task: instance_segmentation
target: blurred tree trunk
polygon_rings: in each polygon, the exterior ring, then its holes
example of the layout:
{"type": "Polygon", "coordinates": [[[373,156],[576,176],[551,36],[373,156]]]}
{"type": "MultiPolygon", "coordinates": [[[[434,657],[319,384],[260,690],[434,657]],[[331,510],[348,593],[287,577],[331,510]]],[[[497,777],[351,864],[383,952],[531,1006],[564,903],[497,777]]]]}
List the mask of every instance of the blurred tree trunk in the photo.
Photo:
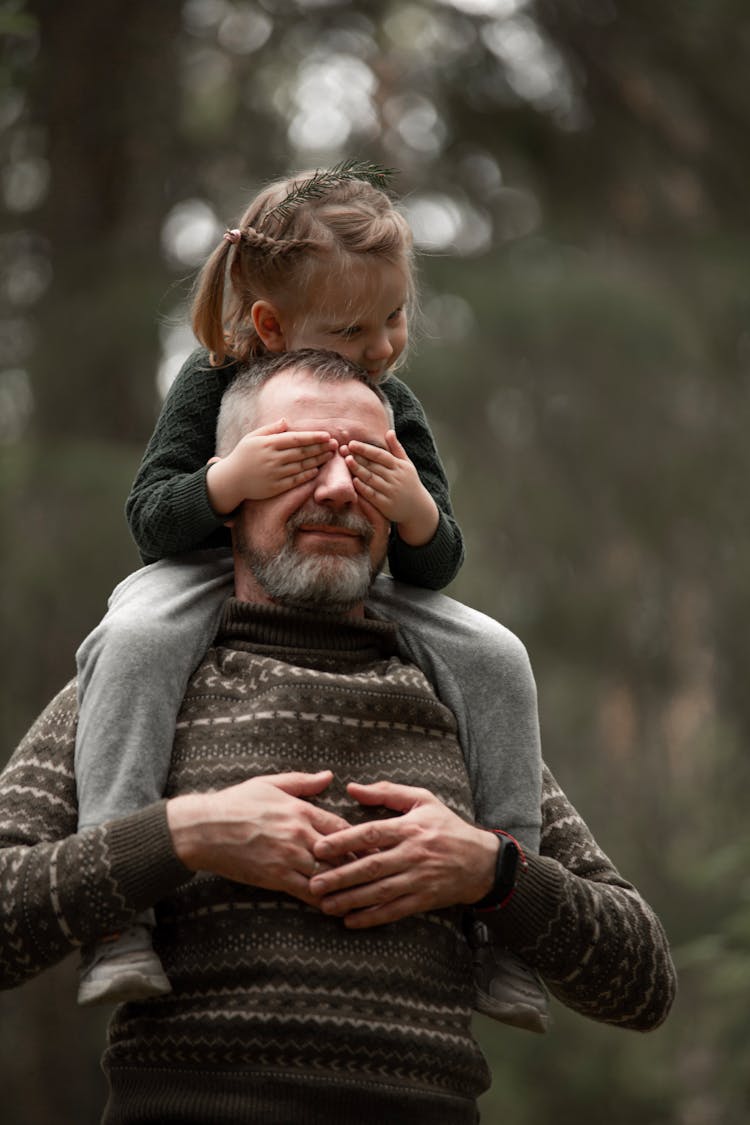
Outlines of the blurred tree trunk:
{"type": "Polygon", "coordinates": [[[38,226],[48,243],[55,279],[40,312],[33,366],[36,434],[42,438],[61,435],[61,418],[64,437],[142,440],[152,427],[155,399],[153,375],[156,356],[158,304],[170,280],[160,257],[160,225],[172,198],[170,178],[177,141],[179,0],[81,0],[67,5],[55,0],[31,0],[29,7],[40,23],[40,52],[31,93],[34,118],[46,132],[51,187],[38,226]]]}

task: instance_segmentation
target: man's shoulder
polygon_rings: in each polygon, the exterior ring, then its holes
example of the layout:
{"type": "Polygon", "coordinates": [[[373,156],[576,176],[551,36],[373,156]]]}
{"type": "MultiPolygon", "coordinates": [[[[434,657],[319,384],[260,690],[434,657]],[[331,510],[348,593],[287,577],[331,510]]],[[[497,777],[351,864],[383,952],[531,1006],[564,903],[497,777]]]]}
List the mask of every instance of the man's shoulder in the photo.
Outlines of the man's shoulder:
{"type": "Polygon", "coordinates": [[[501,656],[511,663],[528,664],[527,647],[513,631],[490,616],[442,593],[398,582],[387,575],[380,575],[376,579],[368,595],[368,608],[386,620],[396,621],[402,631],[413,632],[429,645],[439,647],[442,638],[450,636],[456,643],[463,642],[463,647],[475,653],[477,660],[489,654],[494,658],[501,656]]]}
{"type": "Polygon", "coordinates": [[[73,678],[54,696],[37,718],[20,744],[19,749],[30,739],[47,738],[62,738],[77,723],[78,711],[77,678],[73,678]]]}
{"type": "Polygon", "coordinates": [[[37,790],[45,787],[44,772],[57,778],[56,788],[65,789],[74,776],[74,754],[78,714],[77,683],[74,678],[48,704],[29,729],[10,758],[3,772],[2,779],[6,787],[10,784],[18,786],[19,775],[28,775],[30,782],[37,790]]]}

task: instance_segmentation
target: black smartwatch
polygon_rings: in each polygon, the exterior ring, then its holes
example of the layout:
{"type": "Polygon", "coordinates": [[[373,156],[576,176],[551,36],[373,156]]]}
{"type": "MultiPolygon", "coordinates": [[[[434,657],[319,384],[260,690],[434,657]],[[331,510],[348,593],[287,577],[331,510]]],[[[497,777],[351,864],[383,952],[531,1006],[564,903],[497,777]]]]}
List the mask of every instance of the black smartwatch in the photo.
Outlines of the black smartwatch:
{"type": "Polygon", "coordinates": [[[527,861],[520,846],[513,836],[500,830],[491,830],[498,838],[499,842],[494,881],[490,891],[481,899],[472,905],[474,910],[486,910],[499,909],[507,903],[515,891],[520,874],[527,867],[527,861]]]}

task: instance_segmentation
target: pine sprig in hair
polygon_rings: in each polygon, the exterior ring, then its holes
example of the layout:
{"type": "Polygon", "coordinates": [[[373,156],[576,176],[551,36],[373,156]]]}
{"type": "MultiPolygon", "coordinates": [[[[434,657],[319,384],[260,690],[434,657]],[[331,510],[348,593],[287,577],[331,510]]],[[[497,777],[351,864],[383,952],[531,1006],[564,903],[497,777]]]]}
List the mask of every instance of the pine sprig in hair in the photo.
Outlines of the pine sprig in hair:
{"type": "Polygon", "coordinates": [[[264,216],[264,221],[270,218],[283,219],[289,218],[294,210],[305,202],[322,197],[330,190],[341,183],[354,180],[361,180],[380,190],[387,190],[389,178],[395,174],[395,170],[366,161],[346,160],[329,169],[315,171],[313,175],[295,186],[284,199],[264,216]]]}

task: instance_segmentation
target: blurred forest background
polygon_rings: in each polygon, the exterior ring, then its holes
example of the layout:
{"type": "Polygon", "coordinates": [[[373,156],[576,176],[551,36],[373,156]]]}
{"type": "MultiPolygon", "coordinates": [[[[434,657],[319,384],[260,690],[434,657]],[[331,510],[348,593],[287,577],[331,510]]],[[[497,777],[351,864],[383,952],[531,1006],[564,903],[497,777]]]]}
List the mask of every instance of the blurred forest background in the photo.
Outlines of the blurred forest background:
{"type": "MultiPolygon", "coordinates": [[[[139,563],[122,515],[125,496],[169,380],[192,345],[183,314],[193,272],[262,183],[273,176],[350,157],[375,159],[401,170],[395,185],[416,231],[421,259],[422,322],[406,376],[426,406],[450,475],[470,555],[450,593],[508,624],[529,647],[539,686],[545,757],[610,854],[657,908],[673,943],[682,988],[670,1021],[649,1037],[598,1026],[555,1006],[553,1031],[543,1040],[477,1020],[476,1029],[491,1058],[495,1085],[483,1101],[483,1121],[523,1125],[745,1125],[750,1118],[750,841],[747,808],[750,767],[750,519],[747,500],[750,456],[750,15],[745,0],[361,0],[7,0],[0,4],[0,510],[2,522],[2,754],[7,756],[42,706],[73,673],[75,647],[101,616],[111,587],[139,563]]],[[[105,1016],[74,1007],[74,958],[0,1002],[0,1093],[4,1125],[96,1122],[105,1094],[98,1066],[105,1016]]]]}

